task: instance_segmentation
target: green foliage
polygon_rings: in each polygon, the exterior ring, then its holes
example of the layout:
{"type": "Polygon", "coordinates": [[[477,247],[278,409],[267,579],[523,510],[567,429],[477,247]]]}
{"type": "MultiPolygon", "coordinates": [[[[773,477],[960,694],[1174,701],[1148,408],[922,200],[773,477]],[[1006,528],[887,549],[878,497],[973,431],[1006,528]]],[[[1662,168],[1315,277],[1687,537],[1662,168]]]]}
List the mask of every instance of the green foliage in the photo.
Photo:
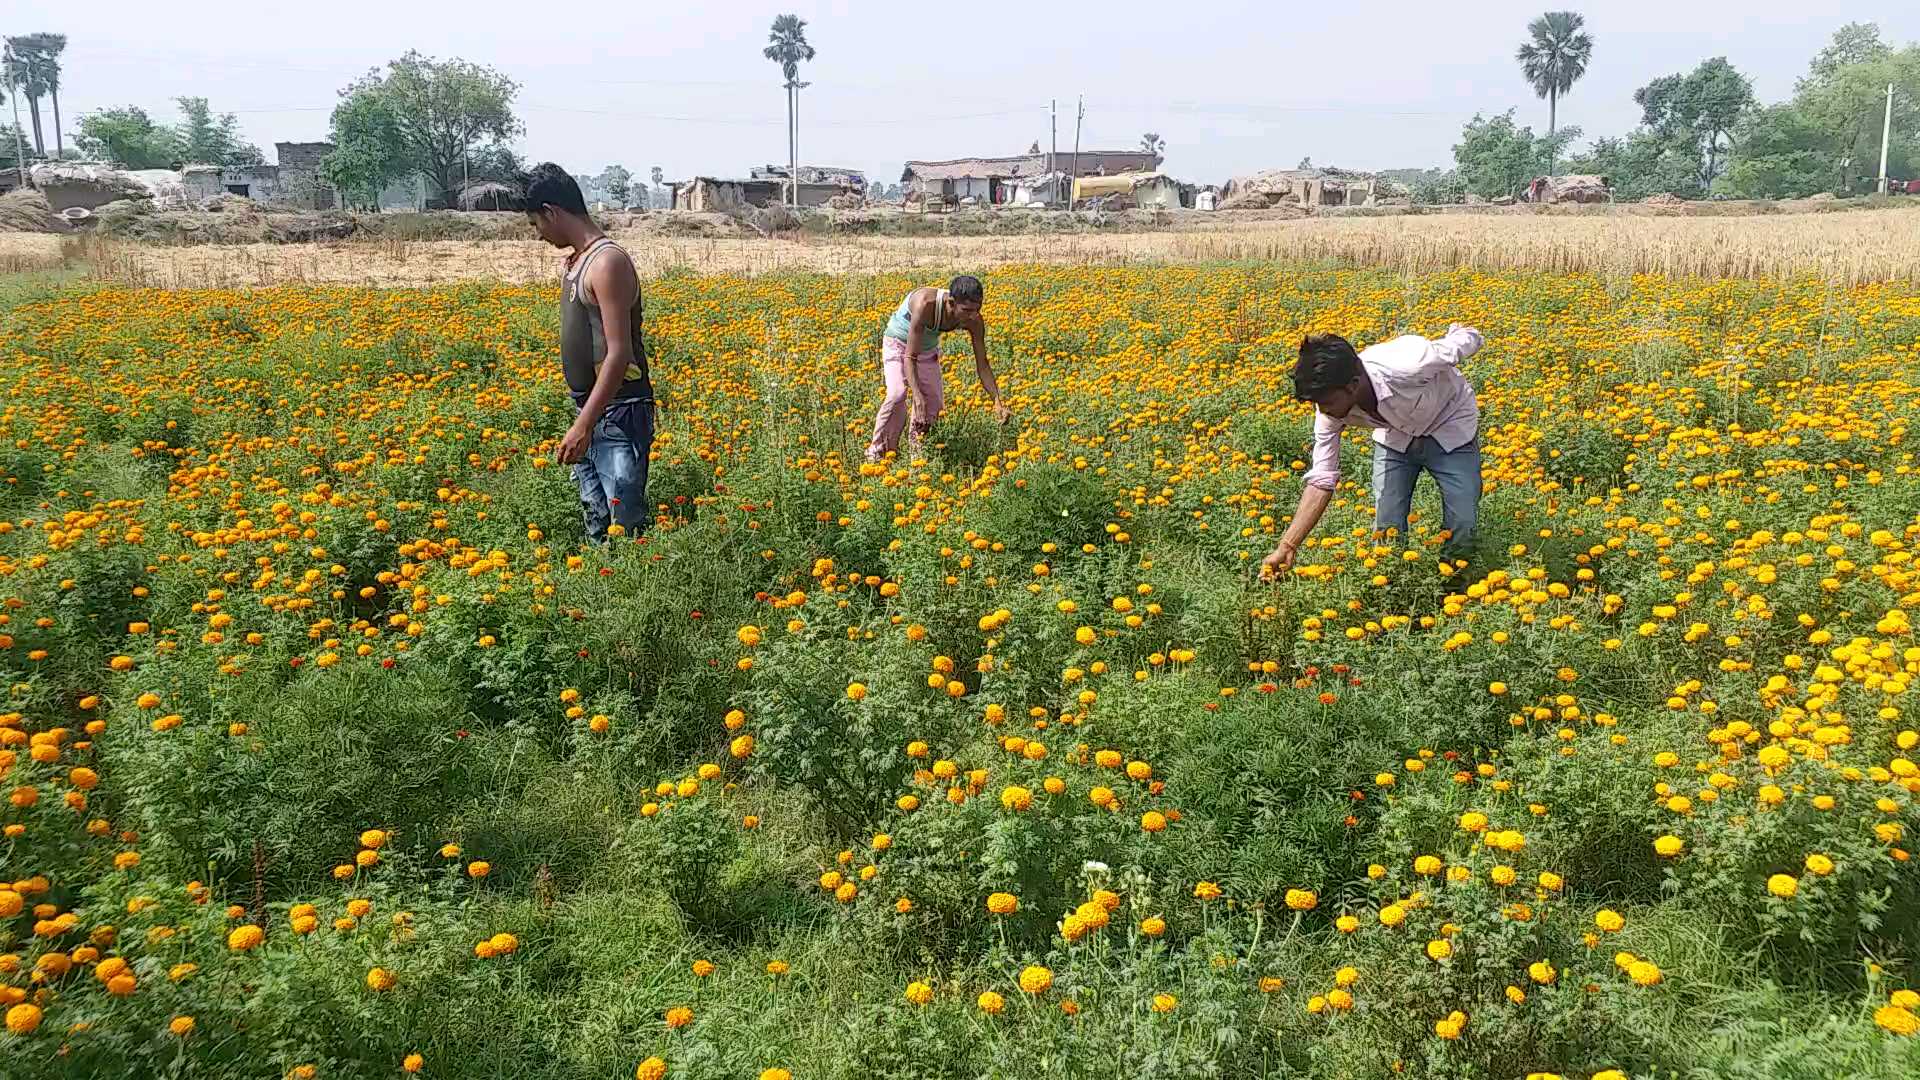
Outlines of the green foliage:
{"type": "Polygon", "coordinates": [[[180,156],[187,163],[216,164],[226,166],[250,165],[262,163],[265,158],[258,147],[243,140],[238,131],[238,121],[232,112],[214,116],[205,97],[181,97],[176,99],[184,120],[175,130],[180,156]]]}
{"type": "Polygon", "coordinates": [[[176,132],[168,126],[155,124],[142,108],[130,106],[98,110],[81,116],[76,142],[84,154],[130,169],[167,168],[181,160],[181,149],[176,132]]]}
{"type": "Polygon", "coordinates": [[[1488,118],[1478,114],[1464,126],[1460,142],[1453,147],[1457,175],[1467,191],[1485,198],[1517,195],[1533,178],[1548,173],[1551,161],[1562,155],[1565,147],[1582,134],[1577,127],[1562,128],[1546,137],[1536,137],[1530,127],[1519,127],[1514,124],[1514,110],[1488,118]]]}
{"type": "Polygon", "coordinates": [[[461,180],[463,163],[471,171],[474,157],[499,151],[524,127],[511,110],[519,85],[493,68],[458,59],[440,60],[411,51],[346,87],[334,114],[335,153],[342,159],[332,167],[353,178],[356,191],[364,192],[382,177],[389,180],[414,173],[424,175],[442,197],[449,197],[461,180]]]}

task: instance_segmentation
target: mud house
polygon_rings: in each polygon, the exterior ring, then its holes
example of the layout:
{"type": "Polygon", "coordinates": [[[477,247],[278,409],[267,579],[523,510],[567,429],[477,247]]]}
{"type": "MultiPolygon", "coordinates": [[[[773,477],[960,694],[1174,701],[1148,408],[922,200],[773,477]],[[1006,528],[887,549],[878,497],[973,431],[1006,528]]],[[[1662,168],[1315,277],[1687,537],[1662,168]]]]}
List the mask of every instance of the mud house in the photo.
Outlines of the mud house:
{"type": "MultiPolygon", "coordinates": [[[[779,177],[724,178],[699,176],[673,186],[673,209],[706,212],[719,212],[746,207],[761,207],[785,203],[788,183],[783,174],[779,177]]],[[[849,189],[839,183],[803,182],[798,185],[798,206],[817,207],[825,205],[835,197],[847,193],[849,189]]]]}
{"type": "Polygon", "coordinates": [[[972,198],[989,205],[1013,205],[1024,185],[1028,202],[1033,202],[1039,192],[1052,190],[1055,202],[1059,200],[1061,182],[1046,183],[1050,173],[1082,177],[1153,171],[1161,164],[1159,155],[1142,151],[1082,151],[1078,153],[1033,153],[1011,157],[967,158],[944,161],[907,161],[901,179],[909,198],[965,199],[972,198]]]}
{"type": "MultiPolygon", "coordinates": [[[[862,170],[848,168],[802,165],[799,169],[799,179],[803,185],[812,184],[837,185],[841,192],[865,196],[869,184],[862,170]]],[[[750,172],[750,179],[759,180],[771,179],[784,181],[789,175],[789,167],[782,165],[767,165],[753,168],[750,172]]]]}
{"type": "Polygon", "coordinates": [[[1333,168],[1268,170],[1231,179],[1222,193],[1219,205],[1225,209],[1255,209],[1273,205],[1289,204],[1309,208],[1327,206],[1358,206],[1371,204],[1375,196],[1378,179],[1372,174],[1333,168]]]}
{"type": "Polygon", "coordinates": [[[308,209],[332,209],[338,204],[336,192],[320,173],[321,162],[334,149],[330,142],[275,143],[278,164],[232,165],[190,164],[181,173],[182,186],[190,199],[202,202],[223,194],[235,195],[266,203],[274,203],[308,209]]]}

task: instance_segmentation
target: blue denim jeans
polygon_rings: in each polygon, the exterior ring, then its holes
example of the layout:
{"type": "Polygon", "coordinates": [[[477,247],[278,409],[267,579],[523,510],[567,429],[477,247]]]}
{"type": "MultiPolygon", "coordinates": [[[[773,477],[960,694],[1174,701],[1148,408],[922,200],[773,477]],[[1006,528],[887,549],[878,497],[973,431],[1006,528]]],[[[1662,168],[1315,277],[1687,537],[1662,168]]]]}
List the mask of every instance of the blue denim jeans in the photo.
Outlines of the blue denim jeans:
{"type": "Polygon", "coordinates": [[[1414,438],[1404,453],[1375,442],[1372,448],[1373,493],[1376,504],[1375,530],[1395,529],[1405,537],[1414,487],[1421,470],[1433,476],[1441,494],[1444,528],[1451,534],[1441,550],[1450,557],[1462,557],[1470,550],[1482,491],[1481,455],[1477,438],[1450,452],[1446,451],[1431,437],[1414,438]]]}
{"type": "Polygon", "coordinates": [[[629,538],[640,535],[653,518],[647,495],[648,466],[654,426],[653,403],[649,400],[630,400],[611,403],[595,427],[585,456],[573,465],[573,475],[580,493],[586,533],[595,542],[607,541],[609,523],[618,523],[629,538]]]}

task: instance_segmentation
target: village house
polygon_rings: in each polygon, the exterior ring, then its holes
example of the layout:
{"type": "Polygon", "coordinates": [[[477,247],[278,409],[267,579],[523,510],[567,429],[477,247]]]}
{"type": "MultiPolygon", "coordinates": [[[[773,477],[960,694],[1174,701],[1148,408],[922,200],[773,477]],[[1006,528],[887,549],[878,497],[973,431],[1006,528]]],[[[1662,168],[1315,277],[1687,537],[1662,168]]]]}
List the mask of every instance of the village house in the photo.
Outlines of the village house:
{"type": "Polygon", "coordinates": [[[1142,151],[1082,151],[1051,153],[1044,152],[997,158],[966,158],[947,161],[908,161],[901,177],[909,198],[972,199],[987,205],[1013,205],[1024,187],[1026,202],[1059,202],[1065,177],[1102,176],[1133,172],[1153,172],[1162,160],[1159,155],[1142,151]]]}

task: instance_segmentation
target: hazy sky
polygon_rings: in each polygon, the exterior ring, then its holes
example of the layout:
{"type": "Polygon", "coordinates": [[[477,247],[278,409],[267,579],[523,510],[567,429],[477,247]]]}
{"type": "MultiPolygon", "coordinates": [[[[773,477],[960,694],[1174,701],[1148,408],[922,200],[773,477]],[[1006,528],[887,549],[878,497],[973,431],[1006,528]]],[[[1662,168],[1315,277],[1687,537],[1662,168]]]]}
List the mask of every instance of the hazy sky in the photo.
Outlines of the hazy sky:
{"type": "MultiPolygon", "coordinates": [[[[0,32],[61,31],[69,35],[62,104],[69,132],[80,113],[107,105],[140,104],[160,119],[177,119],[171,98],[193,94],[239,116],[247,136],[272,155],[273,141],[324,139],[339,87],[409,48],[493,65],[520,82],[521,152],[583,172],[617,161],[639,174],[658,164],[671,177],[744,174],[751,165],[786,160],[784,105],[777,67],[760,55],[773,14],[789,10],[804,17],[819,57],[803,69],[802,160],[864,169],[876,179],[897,180],[904,159],[1012,154],[1049,141],[1048,99],[1060,100],[1060,148],[1072,146],[1074,95],[1086,95],[1083,148],[1130,148],[1146,130],[1166,138],[1168,170],[1203,183],[1300,160],[1368,169],[1446,164],[1463,121],[1518,106],[1520,118],[1544,132],[1547,104],[1532,97],[1512,58],[1528,20],[1546,5],[1370,1],[1328,5],[1261,2],[1001,4],[898,0],[611,4],[335,0],[270,16],[267,5],[178,7],[122,0],[7,0],[0,32]]],[[[1596,44],[1588,75],[1561,104],[1561,120],[1591,135],[1624,133],[1639,119],[1630,94],[1651,79],[1723,54],[1753,79],[1762,101],[1783,98],[1834,29],[1850,19],[1878,22],[1889,41],[1920,39],[1920,2],[1826,5],[1775,0],[1613,0],[1581,4],[1596,44]]]]}

